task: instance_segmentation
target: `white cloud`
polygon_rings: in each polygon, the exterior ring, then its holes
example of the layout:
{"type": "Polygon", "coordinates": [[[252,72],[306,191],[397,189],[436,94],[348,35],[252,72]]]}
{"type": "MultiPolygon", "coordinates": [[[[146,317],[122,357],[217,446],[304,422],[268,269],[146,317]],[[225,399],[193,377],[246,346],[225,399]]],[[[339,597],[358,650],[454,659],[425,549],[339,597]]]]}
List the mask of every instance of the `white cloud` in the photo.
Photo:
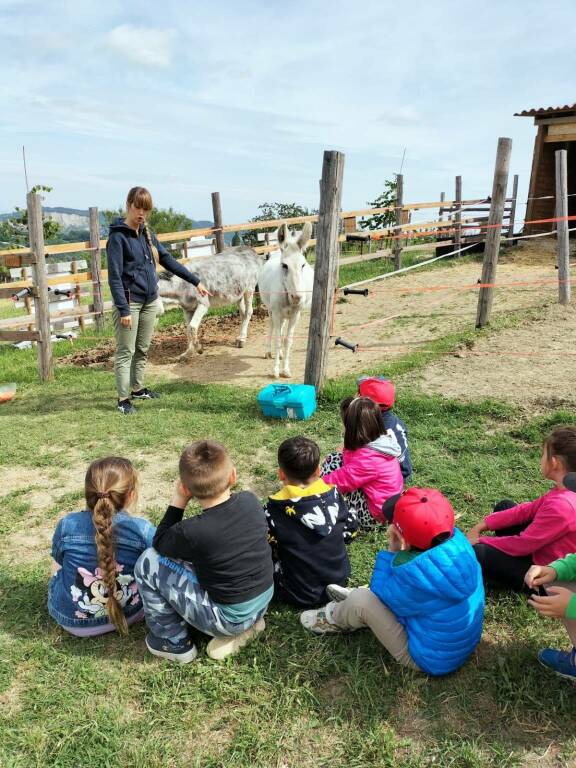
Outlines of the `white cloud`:
{"type": "Polygon", "coordinates": [[[115,27],[107,34],[105,40],[106,46],[115,53],[133,63],[150,67],[167,68],[172,62],[172,48],[176,35],[175,30],[138,27],[126,24],[115,27]]]}

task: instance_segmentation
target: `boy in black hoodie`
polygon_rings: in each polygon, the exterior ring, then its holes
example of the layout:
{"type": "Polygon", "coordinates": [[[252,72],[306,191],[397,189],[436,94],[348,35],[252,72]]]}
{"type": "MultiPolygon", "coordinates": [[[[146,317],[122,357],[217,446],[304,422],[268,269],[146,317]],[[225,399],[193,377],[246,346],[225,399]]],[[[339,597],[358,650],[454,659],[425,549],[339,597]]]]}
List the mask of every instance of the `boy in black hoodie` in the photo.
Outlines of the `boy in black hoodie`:
{"type": "Polygon", "coordinates": [[[265,510],[275,565],[275,596],[281,600],[300,607],[321,605],[326,599],[325,587],[333,582],[345,587],[351,571],[346,545],[356,534],[358,523],[354,511],[349,511],[345,502],[334,486],[326,484],[320,477],[320,450],[316,442],[300,436],[285,440],[278,449],[278,475],[283,484],[282,489],[267,500],[265,510]]]}

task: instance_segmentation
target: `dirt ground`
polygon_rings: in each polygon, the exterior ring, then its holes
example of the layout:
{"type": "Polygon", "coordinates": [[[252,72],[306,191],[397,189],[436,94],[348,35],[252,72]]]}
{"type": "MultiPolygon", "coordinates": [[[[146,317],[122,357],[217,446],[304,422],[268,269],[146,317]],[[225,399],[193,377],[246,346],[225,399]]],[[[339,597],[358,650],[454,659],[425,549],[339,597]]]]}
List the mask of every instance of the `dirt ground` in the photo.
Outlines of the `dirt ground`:
{"type": "MultiPolygon", "coordinates": [[[[517,328],[499,332],[404,378],[405,382],[418,386],[425,391],[466,398],[493,398],[530,405],[573,404],[576,400],[572,385],[576,371],[576,355],[565,341],[574,337],[576,329],[576,310],[557,305],[557,272],[555,268],[555,241],[547,238],[525,241],[502,257],[497,272],[498,287],[494,297],[492,315],[493,320],[516,310],[531,309],[530,316],[517,328]]],[[[329,377],[376,367],[437,338],[475,326],[481,263],[447,263],[446,267],[428,271],[415,270],[400,276],[369,284],[369,297],[351,296],[339,299],[336,308],[333,339],[338,336],[359,346],[357,353],[330,344],[328,370],[329,377]]],[[[233,345],[239,323],[236,317],[210,317],[202,327],[205,352],[184,363],[174,358],[186,348],[184,326],[156,333],[150,355],[149,371],[152,377],[182,379],[197,383],[234,383],[241,386],[263,386],[271,381],[272,363],[265,358],[267,319],[254,315],[246,348],[237,350],[233,345]]],[[[304,317],[297,331],[292,354],[293,381],[302,381],[305,362],[308,317],[304,317]]],[[[68,357],[79,365],[112,365],[112,343],[102,347],[68,357]]]]}

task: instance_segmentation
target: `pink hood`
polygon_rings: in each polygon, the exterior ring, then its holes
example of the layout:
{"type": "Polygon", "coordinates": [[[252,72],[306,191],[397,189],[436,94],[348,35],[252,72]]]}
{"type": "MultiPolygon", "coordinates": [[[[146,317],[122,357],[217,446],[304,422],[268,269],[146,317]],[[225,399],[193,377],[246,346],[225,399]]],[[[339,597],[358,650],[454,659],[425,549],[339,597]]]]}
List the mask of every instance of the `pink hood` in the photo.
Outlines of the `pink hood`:
{"type": "Polygon", "coordinates": [[[323,476],[325,482],[336,486],[341,493],[348,493],[355,490],[362,490],[366,497],[371,515],[380,522],[385,522],[382,512],[382,505],[385,500],[403,490],[403,479],[398,458],[400,450],[396,441],[390,442],[386,435],[370,444],[354,451],[343,450],[343,467],[323,476]]]}

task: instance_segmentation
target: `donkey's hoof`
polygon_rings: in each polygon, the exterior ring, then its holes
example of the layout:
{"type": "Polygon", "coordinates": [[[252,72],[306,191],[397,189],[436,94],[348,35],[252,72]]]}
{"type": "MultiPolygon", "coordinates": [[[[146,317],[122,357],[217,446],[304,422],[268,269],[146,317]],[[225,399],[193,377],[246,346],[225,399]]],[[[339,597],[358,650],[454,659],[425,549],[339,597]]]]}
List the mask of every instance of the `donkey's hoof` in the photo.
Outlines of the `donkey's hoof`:
{"type": "Polygon", "coordinates": [[[204,350],[205,349],[201,346],[199,346],[195,348],[195,352],[200,355],[203,354],[204,350]]]}
{"type": "Polygon", "coordinates": [[[241,339],[237,339],[235,343],[236,347],[239,348],[243,348],[245,344],[245,341],[241,339]]]}
{"type": "Polygon", "coordinates": [[[270,351],[266,351],[264,355],[264,359],[272,359],[272,353],[270,351]]]}
{"type": "Polygon", "coordinates": [[[283,370],[280,375],[281,375],[282,378],[291,378],[292,376],[290,371],[288,370],[283,370]]]}

